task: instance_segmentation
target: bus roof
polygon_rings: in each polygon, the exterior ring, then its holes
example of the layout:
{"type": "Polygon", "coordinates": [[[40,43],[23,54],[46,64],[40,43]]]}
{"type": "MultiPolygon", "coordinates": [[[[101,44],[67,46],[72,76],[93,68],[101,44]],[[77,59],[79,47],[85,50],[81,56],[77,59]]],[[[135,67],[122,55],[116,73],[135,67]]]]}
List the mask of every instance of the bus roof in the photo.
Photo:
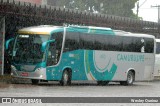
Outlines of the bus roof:
{"type": "Polygon", "coordinates": [[[61,28],[62,28],[62,26],[58,26],[46,25],[41,25],[39,26],[34,26],[20,29],[19,31],[18,29],[18,33],[23,34],[41,34],[46,35],[50,34],[50,32],[56,29],[61,28]]]}
{"type": "Polygon", "coordinates": [[[155,38],[155,36],[153,35],[147,34],[137,33],[133,33],[120,30],[113,30],[115,34],[115,35],[120,36],[127,36],[138,37],[142,37],[151,38],[155,38]]]}
{"type": "Polygon", "coordinates": [[[69,26],[68,25],[67,30],[70,32],[76,32],[87,33],[91,33],[89,34],[93,33],[91,34],[97,34],[110,35],[115,35],[112,29],[111,28],[101,27],[87,26],[71,26],[73,25],[69,26]]]}
{"type": "Polygon", "coordinates": [[[81,26],[71,25],[68,27],[77,28],[82,28],[87,29],[91,29],[104,30],[113,30],[111,28],[105,27],[101,27],[89,26],[81,26]]]}
{"type": "MultiPolygon", "coordinates": [[[[155,38],[155,36],[147,34],[135,33],[128,32],[121,30],[113,30],[110,28],[102,27],[86,26],[75,26],[71,25],[67,27],[66,28],[81,29],[85,29],[89,34],[92,29],[93,31],[91,32],[95,32],[96,28],[98,32],[99,30],[101,34],[102,31],[102,33],[106,33],[106,31],[112,34],[114,33],[114,35],[119,36],[125,36],[144,37],[151,38],[155,38]]],[[[38,26],[34,26],[25,28],[23,28],[19,30],[18,31],[19,34],[37,34],[48,35],[54,30],[61,28],[65,28],[65,27],[66,26],[62,26],[46,25],[42,25],[38,26]]]]}
{"type": "Polygon", "coordinates": [[[92,32],[90,31],[95,32],[101,31],[99,32],[106,31],[102,33],[105,33],[107,31],[111,32],[112,34],[113,32],[111,28],[100,27],[88,26],[77,26],[77,25],[75,26],[71,25],[67,27],[63,26],[59,26],[47,25],[41,25],[39,26],[35,26],[24,28],[23,28],[19,30],[18,31],[19,34],[40,34],[47,35],[49,34],[54,30],[61,28],[70,28],[75,30],[73,31],[80,31],[90,33],[92,32]]]}

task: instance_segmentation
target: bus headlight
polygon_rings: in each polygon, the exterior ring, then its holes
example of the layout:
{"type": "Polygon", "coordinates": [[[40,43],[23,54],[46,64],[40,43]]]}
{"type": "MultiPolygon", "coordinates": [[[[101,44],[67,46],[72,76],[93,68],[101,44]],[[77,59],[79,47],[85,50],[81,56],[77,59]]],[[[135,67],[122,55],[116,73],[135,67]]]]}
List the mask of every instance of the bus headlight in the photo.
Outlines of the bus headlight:
{"type": "Polygon", "coordinates": [[[42,68],[38,68],[34,71],[41,71],[42,68]]]}

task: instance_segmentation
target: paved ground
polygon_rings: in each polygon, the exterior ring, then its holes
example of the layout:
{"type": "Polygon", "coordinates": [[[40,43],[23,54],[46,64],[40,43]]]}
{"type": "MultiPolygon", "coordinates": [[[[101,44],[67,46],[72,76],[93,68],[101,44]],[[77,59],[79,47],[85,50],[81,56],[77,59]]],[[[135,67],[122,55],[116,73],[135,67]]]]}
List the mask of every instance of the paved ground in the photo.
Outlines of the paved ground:
{"type": "MultiPolygon", "coordinates": [[[[160,81],[156,81],[152,82],[135,82],[133,86],[123,86],[118,83],[110,83],[109,85],[105,86],[96,86],[98,85],[94,82],[89,82],[85,83],[81,82],[73,82],[71,86],[60,86],[57,82],[53,82],[45,83],[38,85],[24,84],[22,83],[14,84],[0,83],[0,97],[160,97],[160,81]]],[[[159,106],[160,104],[134,104],[136,103],[132,104],[131,103],[129,104],[109,104],[113,106],[115,105],[118,106],[147,106],[159,106]]],[[[77,104],[77,105],[82,106],[87,105],[93,106],[91,105],[96,105],[96,104],[77,104]]],[[[70,104],[54,104],[59,106],[62,105],[76,105],[72,103],[70,104]]],[[[48,106],[48,105],[52,106],[53,104],[42,104],[48,106]]],[[[107,104],[98,104],[97,105],[101,105],[104,106],[107,104]]],[[[19,104],[20,106],[23,104],[19,104]]]]}

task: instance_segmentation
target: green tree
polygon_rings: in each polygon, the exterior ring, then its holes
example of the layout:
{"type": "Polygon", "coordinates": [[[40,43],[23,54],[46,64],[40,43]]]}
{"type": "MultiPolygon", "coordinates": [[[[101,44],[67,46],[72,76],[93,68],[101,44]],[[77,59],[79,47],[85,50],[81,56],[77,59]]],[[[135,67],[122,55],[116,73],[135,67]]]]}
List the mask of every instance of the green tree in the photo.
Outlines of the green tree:
{"type": "Polygon", "coordinates": [[[134,14],[132,10],[135,6],[135,4],[138,0],[48,0],[49,3],[49,1],[51,2],[55,5],[56,3],[56,6],[65,7],[65,8],[74,9],[82,11],[97,13],[112,15],[127,17],[134,18],[138,18],[138,16],[134,14]]]}
{"type": "Polygon", "coordinates": [[[133,18],[138,17],[133,13],[132,9],[135,7],[135,3],[139,0],[98,0],[105,5],[102,7],[104,8],[102,12],[101,10],[101,13],[114,15],[119,16],[129,17],[133,18]]]}

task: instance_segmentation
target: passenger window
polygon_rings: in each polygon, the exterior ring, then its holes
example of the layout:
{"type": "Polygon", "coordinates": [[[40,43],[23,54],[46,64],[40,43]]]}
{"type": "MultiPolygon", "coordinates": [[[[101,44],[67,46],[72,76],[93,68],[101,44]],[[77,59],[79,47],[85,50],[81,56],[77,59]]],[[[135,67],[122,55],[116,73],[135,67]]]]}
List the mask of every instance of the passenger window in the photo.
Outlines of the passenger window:
{"type": "Polygon", "coordinates": [[[144,46],[145,42],[143,38],[141,40],[141,46],[142,44],[141,48],[141,52],[144,53],[145,51],[145,44],[144,46]]]}

